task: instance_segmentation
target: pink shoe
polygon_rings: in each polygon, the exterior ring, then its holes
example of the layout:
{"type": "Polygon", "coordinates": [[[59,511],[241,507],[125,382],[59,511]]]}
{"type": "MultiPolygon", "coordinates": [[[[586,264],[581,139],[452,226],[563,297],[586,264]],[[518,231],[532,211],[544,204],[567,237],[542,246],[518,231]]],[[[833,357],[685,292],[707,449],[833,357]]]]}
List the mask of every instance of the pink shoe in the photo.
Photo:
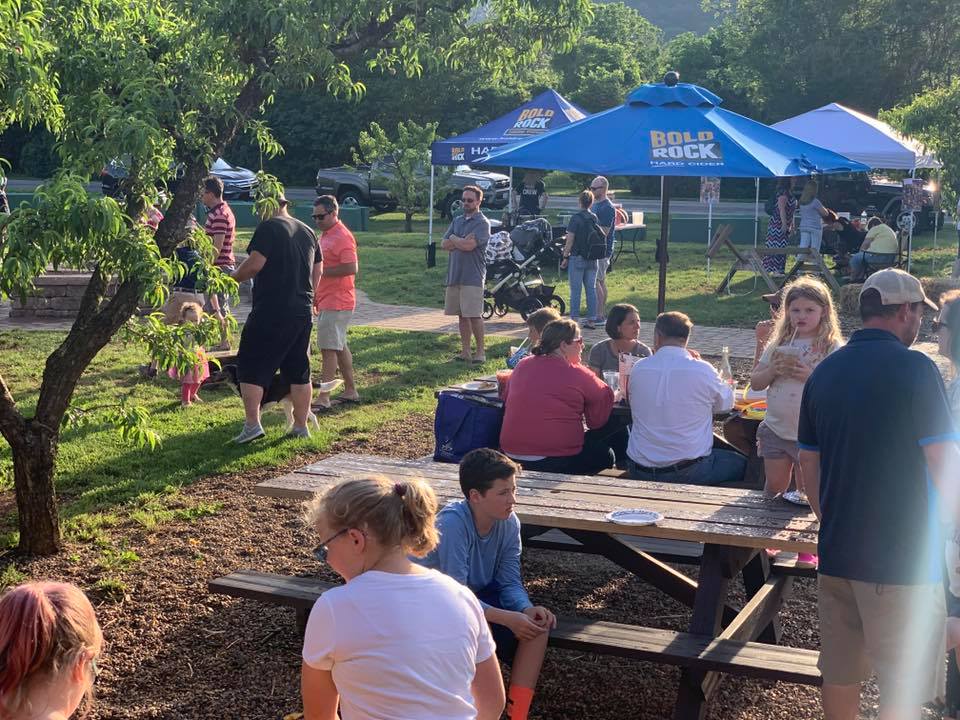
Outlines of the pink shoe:
{"type": "Polygon", "coordinates": [[[810,553],[798,553],[796,567],[801,568],[807,568],[816,569],[818,566],[818,556],[810,553]]]}

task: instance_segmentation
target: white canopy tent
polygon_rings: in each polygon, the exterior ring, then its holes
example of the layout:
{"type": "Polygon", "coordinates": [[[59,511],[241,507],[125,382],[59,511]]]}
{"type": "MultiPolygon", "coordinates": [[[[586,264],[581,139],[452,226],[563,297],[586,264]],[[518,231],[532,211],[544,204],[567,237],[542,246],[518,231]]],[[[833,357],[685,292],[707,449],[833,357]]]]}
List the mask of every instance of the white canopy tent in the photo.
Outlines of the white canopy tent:
{"type": "MultiPolygon", "coordinates": [[[[908,171],[914,176],[917,169],[938,169],[942,164],[917,141],[902,134],[887,123],[837,103],[831,103],[822,107],[776,123],[772,127],[794,137],[831,150],[876,169],[901,170],[908,171]]],[[[907,268],[910,269],[912,250],[913,226],[910,227],[907,252],[907,268]]],[[[934,221],[934,264],[936,255],[938,221],[934,221]]]]}
{"type": "Polygon", "coordinates": [[[794,137],[833,151],[877,169],[892,169],[912,171],[919,169],[939,168],[942,164],[931,154],[927,153],[919,142],[903,135],[886,123],[837,103],[832,103],[771,125],[772,127],[794,137]]]}

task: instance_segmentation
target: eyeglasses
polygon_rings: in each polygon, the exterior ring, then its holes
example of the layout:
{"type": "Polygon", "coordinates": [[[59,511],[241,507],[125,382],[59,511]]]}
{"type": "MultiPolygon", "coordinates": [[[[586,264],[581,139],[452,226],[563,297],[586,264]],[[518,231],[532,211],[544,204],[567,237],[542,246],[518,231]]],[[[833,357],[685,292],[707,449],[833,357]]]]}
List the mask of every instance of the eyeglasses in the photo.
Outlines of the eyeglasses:
{"type": "Polygon", "coordinates": [[[98,666],[97,662],[96,657],[92,657],[90,661],[90,665],[94,684],[100,676],[101,672],[98,666]]]}
{"type": "Polygon", "coordinates": [[[584,340],[583,337],[577,337],[570,341],[573,344],[578,344],[582,346],[584,344],[584,340]]]}
{"type": "Polygon", "coordinates": [[[331,213],[322,213],[318,214],[312,214],[312,217],[317,220],[323,220],[326,216],[330,214],[331,213]]]}
{"type": "Polygon", "coordinates": [[[328,554],[328,545],[334,540],[345,533],[348,532],[349,528],[343,528],[314,549],[313,554],[315,558],[322,563],[326,563],[328,554]]]}
{"type": "Polygon", "coordinates": [[[590,186],[589,190],[595,191],[605,189],[604,186],[590,186]]]}
{"type": "Polygon", "coordinates": [[[465,196],[461,198],[462,202],[467,203],[473,203],[477,202],[477,199],[471,196],[470,197],[466,196],[465,196]]]}

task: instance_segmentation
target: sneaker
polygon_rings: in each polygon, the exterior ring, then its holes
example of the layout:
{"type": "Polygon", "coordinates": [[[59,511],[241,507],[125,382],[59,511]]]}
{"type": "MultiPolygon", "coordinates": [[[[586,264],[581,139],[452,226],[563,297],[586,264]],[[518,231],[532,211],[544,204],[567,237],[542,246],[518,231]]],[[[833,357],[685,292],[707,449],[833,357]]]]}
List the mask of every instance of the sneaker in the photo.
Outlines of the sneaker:
{"type": "Polygon", "coordinates": [[[311,437],[310,432],[308,427],[305,426],[301,428],[294,427],[286,433],[285,438],[303,439],[308,439],[311,437]]]}
{"type": "Polygon", "coordinates": [[[591,320],[587,320],[581,323],[581,328],[591,330],[596,329],[596,325],[591,320]]]}
{"type": "Polygon", "coordinates": [[[801,568],[809,568],[816,569],[818,566],[818,556],[810,553],[798,553],[796,567],[801,568]]]}
{"type": "Polygon", "coordinates": [[[244,425],[244,426],[240,434],[233,438],[233,442],[237,444],[245,444],[261,438],[265,436],[265,432],[260,424],[251,427],[244,425]]]}

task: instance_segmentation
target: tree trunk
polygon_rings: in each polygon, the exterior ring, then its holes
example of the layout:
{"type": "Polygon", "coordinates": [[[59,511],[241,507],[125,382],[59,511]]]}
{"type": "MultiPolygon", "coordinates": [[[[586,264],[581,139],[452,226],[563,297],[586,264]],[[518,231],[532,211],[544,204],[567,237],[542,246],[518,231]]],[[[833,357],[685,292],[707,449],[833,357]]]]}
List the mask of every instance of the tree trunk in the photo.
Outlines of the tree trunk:
{"type": "Polygon", "coordinates": [[[412,223],[413,213],[411,212],[405,212],[405,232],[409,233],[413,231],[412,223]]]}
{"type": "Polygon", "coordinates": [[[28,421],[25,435],[12,448],[15,488],[20,534],[19,549],[27,554],[45,555],[59,552],[61,542],[58,509],[53,477],[57,450],[57,435],[34,421],[28,421]]]}

